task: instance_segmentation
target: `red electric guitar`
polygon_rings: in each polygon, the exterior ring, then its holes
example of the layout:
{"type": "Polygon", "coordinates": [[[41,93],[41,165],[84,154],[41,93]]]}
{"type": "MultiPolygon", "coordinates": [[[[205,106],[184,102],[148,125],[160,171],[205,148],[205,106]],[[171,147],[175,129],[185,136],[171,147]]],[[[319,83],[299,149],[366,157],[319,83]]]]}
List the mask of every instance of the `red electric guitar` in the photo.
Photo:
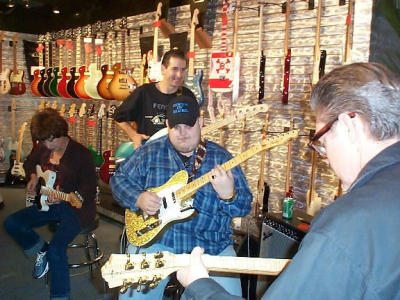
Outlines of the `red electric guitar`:
{"type": "Polygon", "coordinates": [[[116,168],[116,164],[114,155],[116,132],[115,122],[113,118],[116,109],[116,105],[110,105],[110,106],[107,112],[107,119],[110,124],[109,128],[110,132],[109,136],[111,136],[111,145],[109,150],[104,151],[103,156],[104,162],[99,169],[99,173],[100,179],[104,182],[109,184],[110,177],[114,175],[116,168]]]}

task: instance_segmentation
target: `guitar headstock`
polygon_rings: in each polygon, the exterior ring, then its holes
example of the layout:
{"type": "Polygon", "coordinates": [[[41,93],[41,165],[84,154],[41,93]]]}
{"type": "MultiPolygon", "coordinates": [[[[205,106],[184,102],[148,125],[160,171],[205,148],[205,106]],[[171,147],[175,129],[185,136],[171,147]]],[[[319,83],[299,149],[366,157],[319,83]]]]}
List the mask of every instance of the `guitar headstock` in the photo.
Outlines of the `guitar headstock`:
{"type": "Polygon", "coordinates": [[[81,197],[80,197],[75,193],[72,192],[68,194],[66,198],[67,202],[69,202],[71,205],[72,206],[78,209],[80,209],[82,206],[82,201],[81,197]]]}
{"type": "Polygon", "coordinates": [[[65,103],[63,103],[60,108],[60,109],[59,113],[61,117],[64,117],[65,113],[65,107],[66,107],[65,103]]]}
{"type": "Polygon", "coordinates": [[[73,118],[75,116],[76,110],[76,104],[74,103],[72,103],[69,110],[68,116],[71,118],[73,118]]]}
{"type": "Polygon", "coordinates": [[[106,105],[103,103],[102,105],[101,103],[100,109],[99,107],[98,113],[97,115],[98,119],[102,119],[105,115],[105,109],[106,105]]]}
{"type": "Polygon", "coordinates": [[[13,97],[11,100],[11,111],[16,111],[16,101],[13,97]]]}
{"type": "Polygon", "coordinates": [[[107,118],[113,119],[114,114],[117,108],[118,107],[114,104],[113,104],[109,106],[107,113],[107,118]]]}
{"type": "Polygon", "coordinates": [[[197,8],[195,8],[193,12],[192,21],[192,26],[197,26],[199,23],[198,17],[199,13],[199,9],[197,8]]]}
{"type": "Polygon", "coordinates": [[[94,116],[95,114],[95,104],[91,103],[93,104],[89,104],[89,105],[86,112],[87,117],[89,117],[89,118],[94,116]]]}
{"type": "Polygon", "coordinates": [[[110,288],[122,286],[121,293],[123,293],[130,287],[134,287],[140,291],[142,285],[146,285],[152,288],[156,287],[158,285],[159,281],[165,278],[170,274],[178,270],[182,267],[175,255],[166,251],[151,254],[144,253],[135,255],[131,254],[111,254],[110,258],[101,269],[102,276],[106,282],[107,281],[110,288]]]}
{"type": "Polygon", "coordinates": [[[18,43],[18,34],[15,34],[13,37],[13,41],[12,42],[14,46],[18,43]]]}
{"type": "Polygon", "coordinates": [[[110,20],[106,22],[106,27],[108,32],[114,32],[115,25],[115,21],[114,20],[110,20]]]}
{"type": "Polygon", "coordinates": [[[119,25],[119,26],[121,30],[126,29],[127,29],[127,19],[126,17],[122,17],[120,22],[119,25]]]}
{"type": "Polygon", "coordinates": [[[157,7],[155,15],[155,22],[158,22],[159,21],[162,14],[162,7],[163,3],[161,2],[160,1],[157,5],[157,7]]]}
{"type": "Polygon", "coordinates": [[[263,140],[261,144],[264,149],[268,149],[277,146],[281,145],[287,142],[292,139],[296,138],[299,134],[299,130],[298,129],[296,130],[292,130],[282,133],[273,136],[263,140]]]}
{"type": "Polygon", "coordinates": [[[86,103],[82,103],[79,110],[79,117],[84,117],[86,113],[86,103]]]}
{"type": "Polygon", "coordinates": [[[58,101],[56,100],[54,100],[51,106],[52,109],[56,110],[58,105],[58,101]]]}
{"type": "Polygon", "coordinates": [[[239,108],[236,110],[235,111],[235,115],[237,119],[240,119],[245,117],[250,114],[253,115],[254,115],[261,112],[267,112],[269,108],[270,107],[266,104],[258,104],[260,105],[249,106],[241,108],[239,108]]]}
{"type": "Polygon", "coordinates": [[[39,104],[38,107],[38,111],[42,111],[45,107],[45,101],[42,99],[39,104]]]}
{"type": "Polygon", "coordinates": [[[80,39],[82,35],[82,29],[83,28],[79,27],[74,30],[74,34],[76,38],[76,39],[80,39]]]}

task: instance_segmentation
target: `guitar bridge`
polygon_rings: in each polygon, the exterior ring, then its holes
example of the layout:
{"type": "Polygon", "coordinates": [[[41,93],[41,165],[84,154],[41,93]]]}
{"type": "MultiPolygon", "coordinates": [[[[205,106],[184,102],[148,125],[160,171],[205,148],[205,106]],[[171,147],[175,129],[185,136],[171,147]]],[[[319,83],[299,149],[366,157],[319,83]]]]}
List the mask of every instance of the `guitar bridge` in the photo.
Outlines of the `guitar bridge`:
{"type": "Polygon", "coordinates": [[[151,224],[145,225],[147,226],[142,229],[137,231],[136,232],[136,233],[138,237],[142,236],[152,230],[159,226],[161,224],[161,220],[159,220],[151,224]]]}

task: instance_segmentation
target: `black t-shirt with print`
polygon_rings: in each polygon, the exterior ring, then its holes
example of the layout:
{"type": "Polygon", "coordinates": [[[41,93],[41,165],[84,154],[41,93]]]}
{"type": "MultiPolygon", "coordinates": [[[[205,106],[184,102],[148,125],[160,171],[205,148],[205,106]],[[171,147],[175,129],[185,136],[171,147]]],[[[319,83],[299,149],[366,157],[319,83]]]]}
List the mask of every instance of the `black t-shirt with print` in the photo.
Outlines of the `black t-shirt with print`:
{"type": "MultiPolygon", "coordinates": [[[[114,118],[117,122],[128,122],[135,121],[137,124],[137,129],[138,133],[150,136],[166,126],[165,123],[165,116],[166,106],[171,100],[177,96],[177,92],[170,94],[164,94],[157,89],[155,83],[151,83],[149,84],[145,84],[137,88],[115,111],[114,118]]],[[[195,96],[190,90],[183,86],[182,94],[188,96],[195,98],[195,96]]]]}

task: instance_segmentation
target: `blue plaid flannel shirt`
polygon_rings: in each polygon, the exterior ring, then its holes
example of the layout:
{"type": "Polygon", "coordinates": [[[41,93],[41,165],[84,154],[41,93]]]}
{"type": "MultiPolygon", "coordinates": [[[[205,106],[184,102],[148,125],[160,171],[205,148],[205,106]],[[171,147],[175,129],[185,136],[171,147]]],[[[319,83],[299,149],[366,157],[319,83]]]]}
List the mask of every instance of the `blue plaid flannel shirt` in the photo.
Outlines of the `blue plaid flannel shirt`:
{"type": "MultiPolygon", "coordinates": [[[[197,245],[203,247],[206,253],[217,255],[229,245],[233,244],[231,222],[233,217],[246,216],[250,211],[250,205],[253,197],[241,168],[238,166],[232,169],[235,183],[236,198],[230,202],[226,202],[220,199],[210,183],[201,187],[196,193],[193,205],[198,212],[197,216],[190,220],[173,224],[162,236],[157,242],[165,245],[174,249],[176,253],[188,253],[197,245]]],[[[135,212],[139,209],[134,206],[139,195],[145,190],[163,185],[171,177],[180,170],[184,170],[185,166],[169,141],[168,136],[166,136],[147,143],[139,148],[121,164],[110,181],[114,198],[120,205],[135,212]]],[[[195,179],[208,172],[218,164],[222,164],[233,157],[229,152],[215,143],[207,140],[206,145],[207,152],[197,173],[195,179]]],[[[190,158],[191,165],[185,170],[190,174],[195,155],[190,158]]]]}

